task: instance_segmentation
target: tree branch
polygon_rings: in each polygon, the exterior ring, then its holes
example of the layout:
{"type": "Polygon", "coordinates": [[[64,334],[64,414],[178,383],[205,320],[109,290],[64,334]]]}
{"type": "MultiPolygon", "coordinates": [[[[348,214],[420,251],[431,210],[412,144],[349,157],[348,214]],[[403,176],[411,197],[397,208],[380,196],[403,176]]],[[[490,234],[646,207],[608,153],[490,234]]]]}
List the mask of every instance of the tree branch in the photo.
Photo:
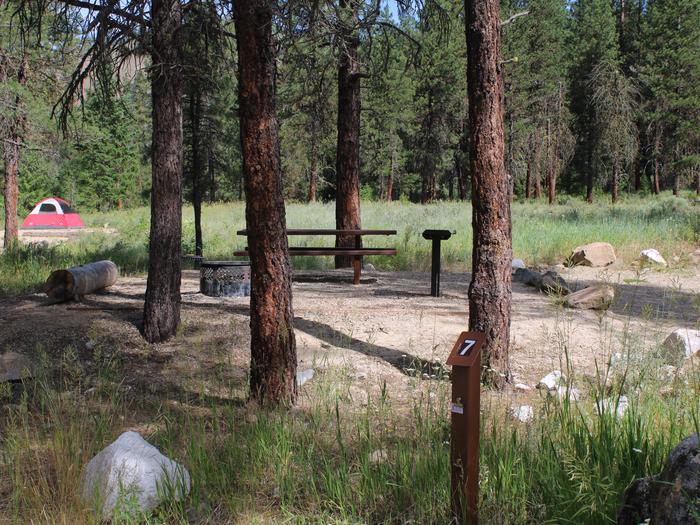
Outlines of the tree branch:
{"type": "Polygon", "coordinates": [[[529,14],[529,11],[524,11],[515,14],[511,16],[506,20],[502,21],[500,25],[502,28],[512,23],[519,18],[525,16],[529,14]]]}

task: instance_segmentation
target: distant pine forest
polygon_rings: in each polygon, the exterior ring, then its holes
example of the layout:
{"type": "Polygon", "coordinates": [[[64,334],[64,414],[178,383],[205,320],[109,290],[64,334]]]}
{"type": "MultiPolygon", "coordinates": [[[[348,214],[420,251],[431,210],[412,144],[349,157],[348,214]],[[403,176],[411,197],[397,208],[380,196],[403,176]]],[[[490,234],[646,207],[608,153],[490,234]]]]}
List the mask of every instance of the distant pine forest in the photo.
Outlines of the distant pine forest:
{"type": "MultiPolygon", "coordinates": [[[[542,198],[556,203],[560,197],[615,201],[629,193],[657,194],[665,190],[690,197],[700,193],[700,0],[505,0],[501,2],[502,34],[501,77],[504,89],[505,162],[515,199],[542,198]]],[[[0,12],[0,134],[19,117],[25,120],[25,133],[19,172],[19,215],[48,195],[62,196],[82,211],[105,211],[147,204],[150,190],[151,100],[148,81],[150,58],[136,53],[107,73],[88,76],[82,84],[83,94],[66,107],[61,105],[66,85],[77,66],[82,49],[72,27],[56,28],[48,13],[41,39],[21,39],[10,29],[20,23],[11,7],[0,12]],[[22,108],[13,104],[21,94],[22,108]]],[[[441,0],[422,10],[401,10],[392,2],[373,12],[374,2],[361,2],[358,55],[361,81],[360,192],[363,200],[403,200],[423,203],[470,198],[467,90],[463,2],[441,0]]],[[[277,78],[277,117],[280,124],[284,193],[288,201],[327,201],[335,199],[335,163],[337,143],[338,45],[322,14],[312,26],[299,19],[300,32],[289,21],[275,29],[278,45],[277,78]]],[[[204,203],[244,199],[239,135],[236,50],[231,41],[213,45],[196,20],[184,30],[184,201],[192,200],[194,164],[200,163],[197,185],[204,203]]],[[[75,10],[76,28],[80,26],[80,10],[75,10]]]]}

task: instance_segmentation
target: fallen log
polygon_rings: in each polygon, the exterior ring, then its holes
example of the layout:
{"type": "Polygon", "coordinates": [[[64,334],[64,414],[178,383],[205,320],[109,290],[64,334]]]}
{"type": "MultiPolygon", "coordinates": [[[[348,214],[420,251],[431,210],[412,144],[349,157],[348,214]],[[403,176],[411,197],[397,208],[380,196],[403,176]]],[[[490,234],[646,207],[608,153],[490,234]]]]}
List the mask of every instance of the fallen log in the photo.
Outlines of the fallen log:
{"type": "Polygon", "coordinates": [[[118,268],[112,261],[105,260],[71,268],[53,271],[48,278],[43,288],[48,297],[57,301],[66,301],[74,298],[78,299],[87,294],[113,285],[118,277],[118,268]]]}

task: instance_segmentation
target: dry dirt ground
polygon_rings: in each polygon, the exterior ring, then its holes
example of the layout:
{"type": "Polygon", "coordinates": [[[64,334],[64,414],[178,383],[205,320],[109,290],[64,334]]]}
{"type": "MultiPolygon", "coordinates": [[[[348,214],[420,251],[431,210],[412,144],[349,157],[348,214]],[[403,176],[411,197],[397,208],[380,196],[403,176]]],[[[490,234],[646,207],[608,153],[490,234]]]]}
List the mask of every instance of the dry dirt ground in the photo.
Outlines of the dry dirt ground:
{"type": "MultiPolygon", "coordinates": [[[[89,376],[107,358],[121,363],[119,380],[127,387],[141,388],[170,400],[196,397],[215,400],[244,399],[249,358],[249,298],[212,298],[199,293],[198,272],[185,270],[182,281],[182,329],[170,343],[145,345],[138,332],[146,282],[145,277],[123,277],[110,289],[85,297],[82,301],[48,305],[45,296],[37,294],[0,301],[0,350],[44,354],[54,369],[68,357],[81,365],[75,373],[89,376]]],[[[327,272],[296,272],[293,286],[295,327],[300,369],[313,368],[320,378],[343,378],[346,393],[361,406],[369,396],[387,388],[395,409],[409,408],[421,386],[440,382],[442,366],[457,335],[467,328],[469,274],[442,274],[442,298],[429,297],[430,276],[424,273],[366,273],[360,286],[352,286],[350,272],[331,271],[327,272]]],[[[696,327],[700,310],[700,274],[696,269],[653,270],[641,274],[634,270],[578,268],[557,268],[568,282],[578,288],[598,281],[615,285],[617,298],[608,313],[565,309],[547,296],[516,282],[513,286],[511,366],[515,382],[533,386],[546,373],[562,367],[567,354],[578,377],[595,376],[596,364],[602,366],[613,352],[620,351],[624,340],[638,352],[651,351],[674,327],[696,327]]],[[[505,402],[513,404],[537,393],[510,392],[505,402]]],[[[301,387],[300,403],[308,402],[308,386],[301,387]]],[[[59,374],[72,373],[63,365],[59,374]]]]}

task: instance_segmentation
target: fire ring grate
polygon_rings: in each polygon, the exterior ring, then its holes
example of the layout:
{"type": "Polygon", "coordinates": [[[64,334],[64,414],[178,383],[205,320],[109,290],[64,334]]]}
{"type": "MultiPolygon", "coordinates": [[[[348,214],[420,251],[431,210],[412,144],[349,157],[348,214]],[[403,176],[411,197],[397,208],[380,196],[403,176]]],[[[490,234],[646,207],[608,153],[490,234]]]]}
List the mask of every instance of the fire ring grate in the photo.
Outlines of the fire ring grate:
{"type": "Polygon", "coordinates": [[[200,272],[200,290],[204,295],[216,297],[242,297],[250,295],[250,266],[249,262],[243,261],[207,261],[201,263],[200,272]]]}

